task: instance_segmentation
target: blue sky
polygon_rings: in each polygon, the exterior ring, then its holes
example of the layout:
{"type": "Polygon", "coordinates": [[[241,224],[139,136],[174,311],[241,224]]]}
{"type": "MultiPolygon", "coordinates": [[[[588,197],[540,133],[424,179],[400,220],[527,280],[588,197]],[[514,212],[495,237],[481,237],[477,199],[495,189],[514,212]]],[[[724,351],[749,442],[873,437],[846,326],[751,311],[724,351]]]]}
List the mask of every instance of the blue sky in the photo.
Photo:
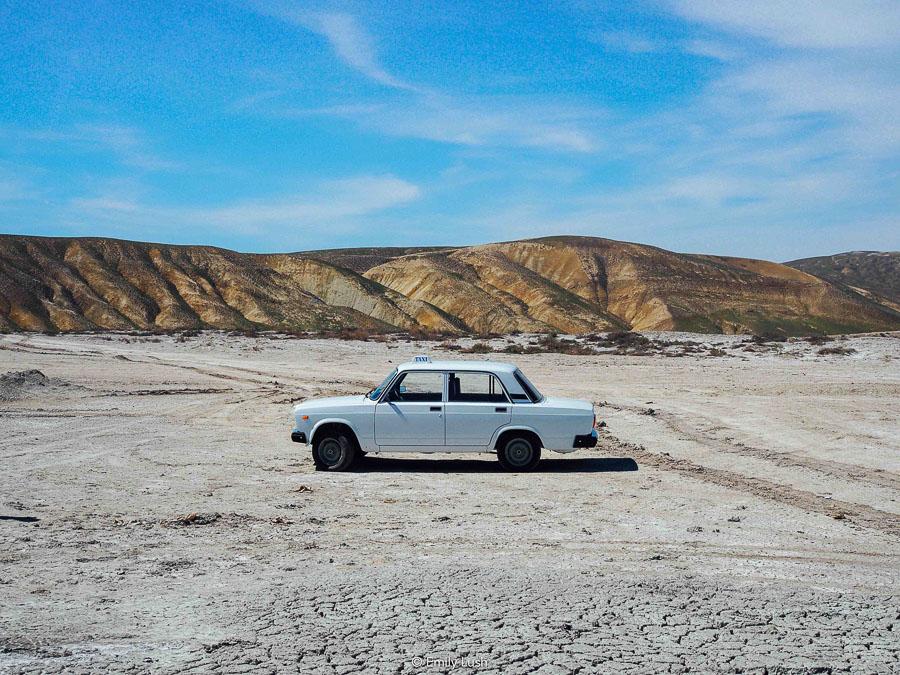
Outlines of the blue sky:
{"type": "Polygon", "coordinates": [[[461,2],[310,3],[255,0],[223,2],[128,1],[0,2],[0,232],[68,236],[94,235],[163,242],[209,244],[247,251],[288,251],[342,246],[469,244],[555,234],[582,234],[654,244],[668,249],[784,260],[847,250],[900,248],[900,3],[861,0],[648,0],[644,2],[461,2]]]}

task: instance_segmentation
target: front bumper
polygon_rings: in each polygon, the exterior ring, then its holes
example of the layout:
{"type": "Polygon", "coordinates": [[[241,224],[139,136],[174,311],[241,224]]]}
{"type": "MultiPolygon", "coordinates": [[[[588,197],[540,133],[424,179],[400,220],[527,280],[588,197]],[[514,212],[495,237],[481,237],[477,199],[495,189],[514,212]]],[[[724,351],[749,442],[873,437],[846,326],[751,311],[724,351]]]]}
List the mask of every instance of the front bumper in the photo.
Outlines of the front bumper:
{"type": "Polygon", "coordinates": [[[293,431],[291,434],[291,440],[294,442],[306,444],[307,442],[307,438],[305,432],[293,431]]]}
{"type": "Polygon", "coordinates": [[[583,435],[577,435],[574,440],[573,448],[594,448],[597,444],[598,438],[596,429],[589,434],[583,435]]]}

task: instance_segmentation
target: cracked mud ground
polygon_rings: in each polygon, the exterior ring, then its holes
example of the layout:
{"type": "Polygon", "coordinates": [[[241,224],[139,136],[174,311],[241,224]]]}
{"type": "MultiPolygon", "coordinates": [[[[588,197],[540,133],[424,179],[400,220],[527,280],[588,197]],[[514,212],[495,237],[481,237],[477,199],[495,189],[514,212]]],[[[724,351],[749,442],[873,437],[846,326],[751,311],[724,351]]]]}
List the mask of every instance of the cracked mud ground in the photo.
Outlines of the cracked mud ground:
{"type": "Polygon", "coordinates": [[[896,401],[900,392],[900,340],[893,336],[851,338],[856,356],[827,358],[788,345],[774,353],[687,358],[535,355],[514,358],[545,393],[592,399],[609,426],[600,447],[567,455],[547,454],[536,474],[502,474],[489,456],[375,456],[348,474],[315,473],[304,448],[287,440],[291,399],[365,391],[397,362],[433,348],[431,344],[252,339],[204,333],[182,342],[166,337],[0,336],[0,373],[40,370],[41,376],[17,376],[0,402],[0,449],[4,466],[0,520],[0,671],[7,672],[600,672],[882,672],[899,671],[900,482],[896,401]]]}

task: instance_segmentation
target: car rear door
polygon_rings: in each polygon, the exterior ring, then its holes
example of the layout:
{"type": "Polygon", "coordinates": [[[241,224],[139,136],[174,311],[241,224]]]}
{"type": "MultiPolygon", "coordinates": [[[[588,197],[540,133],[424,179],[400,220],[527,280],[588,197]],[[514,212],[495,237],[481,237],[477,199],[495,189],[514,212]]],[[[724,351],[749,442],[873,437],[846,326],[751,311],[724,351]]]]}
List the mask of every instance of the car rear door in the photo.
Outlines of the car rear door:
{"type": "Polygon", "coordinates": [[[443,446],[445,441],[444,395],[445,385],[445,373],[438,371],[406,371],[400,375],[382,401],[375,406],[375,442],[380,446],[413,447],[424,447],[443,446]]]}
{"type": "Polygon", "coordinates": [[[482,448],[488,445],[497,429],[508,424],[511,418],[511,407],[507,395],[498,378],[490,372],[458,372],[448,373],[448,397],[445,405],[446,423],[446,446],[469,446],[482,448]]]}

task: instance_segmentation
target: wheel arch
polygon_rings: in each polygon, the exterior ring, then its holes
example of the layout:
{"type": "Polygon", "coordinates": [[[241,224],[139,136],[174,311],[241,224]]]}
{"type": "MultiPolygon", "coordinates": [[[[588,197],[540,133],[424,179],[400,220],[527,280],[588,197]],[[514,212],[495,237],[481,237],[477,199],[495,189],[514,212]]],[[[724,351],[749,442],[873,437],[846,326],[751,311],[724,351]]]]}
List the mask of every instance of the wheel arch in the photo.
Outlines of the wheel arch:
{"type": "Polygon", "coordinates": [[[492,444],[494,450],[499,450],[509,437],[514,436],[521,436],[523,435],[531,437],[537,449],[544,448],[543,443],[539,434],[533,427],[519,425],[515,426],[509,426],[499,429],[492,444]]]}
{"type": "Polygon", "coordinates": [[[323,432],[334,431],[342,431],[347,432],[355,444],[357,449],[360,449],[359,435],[356,429],[348,420],[340,418],[328,418],[319,421],[314,426],[310,435],[310,446],[314,448],[317,441],[323,432]]]}

